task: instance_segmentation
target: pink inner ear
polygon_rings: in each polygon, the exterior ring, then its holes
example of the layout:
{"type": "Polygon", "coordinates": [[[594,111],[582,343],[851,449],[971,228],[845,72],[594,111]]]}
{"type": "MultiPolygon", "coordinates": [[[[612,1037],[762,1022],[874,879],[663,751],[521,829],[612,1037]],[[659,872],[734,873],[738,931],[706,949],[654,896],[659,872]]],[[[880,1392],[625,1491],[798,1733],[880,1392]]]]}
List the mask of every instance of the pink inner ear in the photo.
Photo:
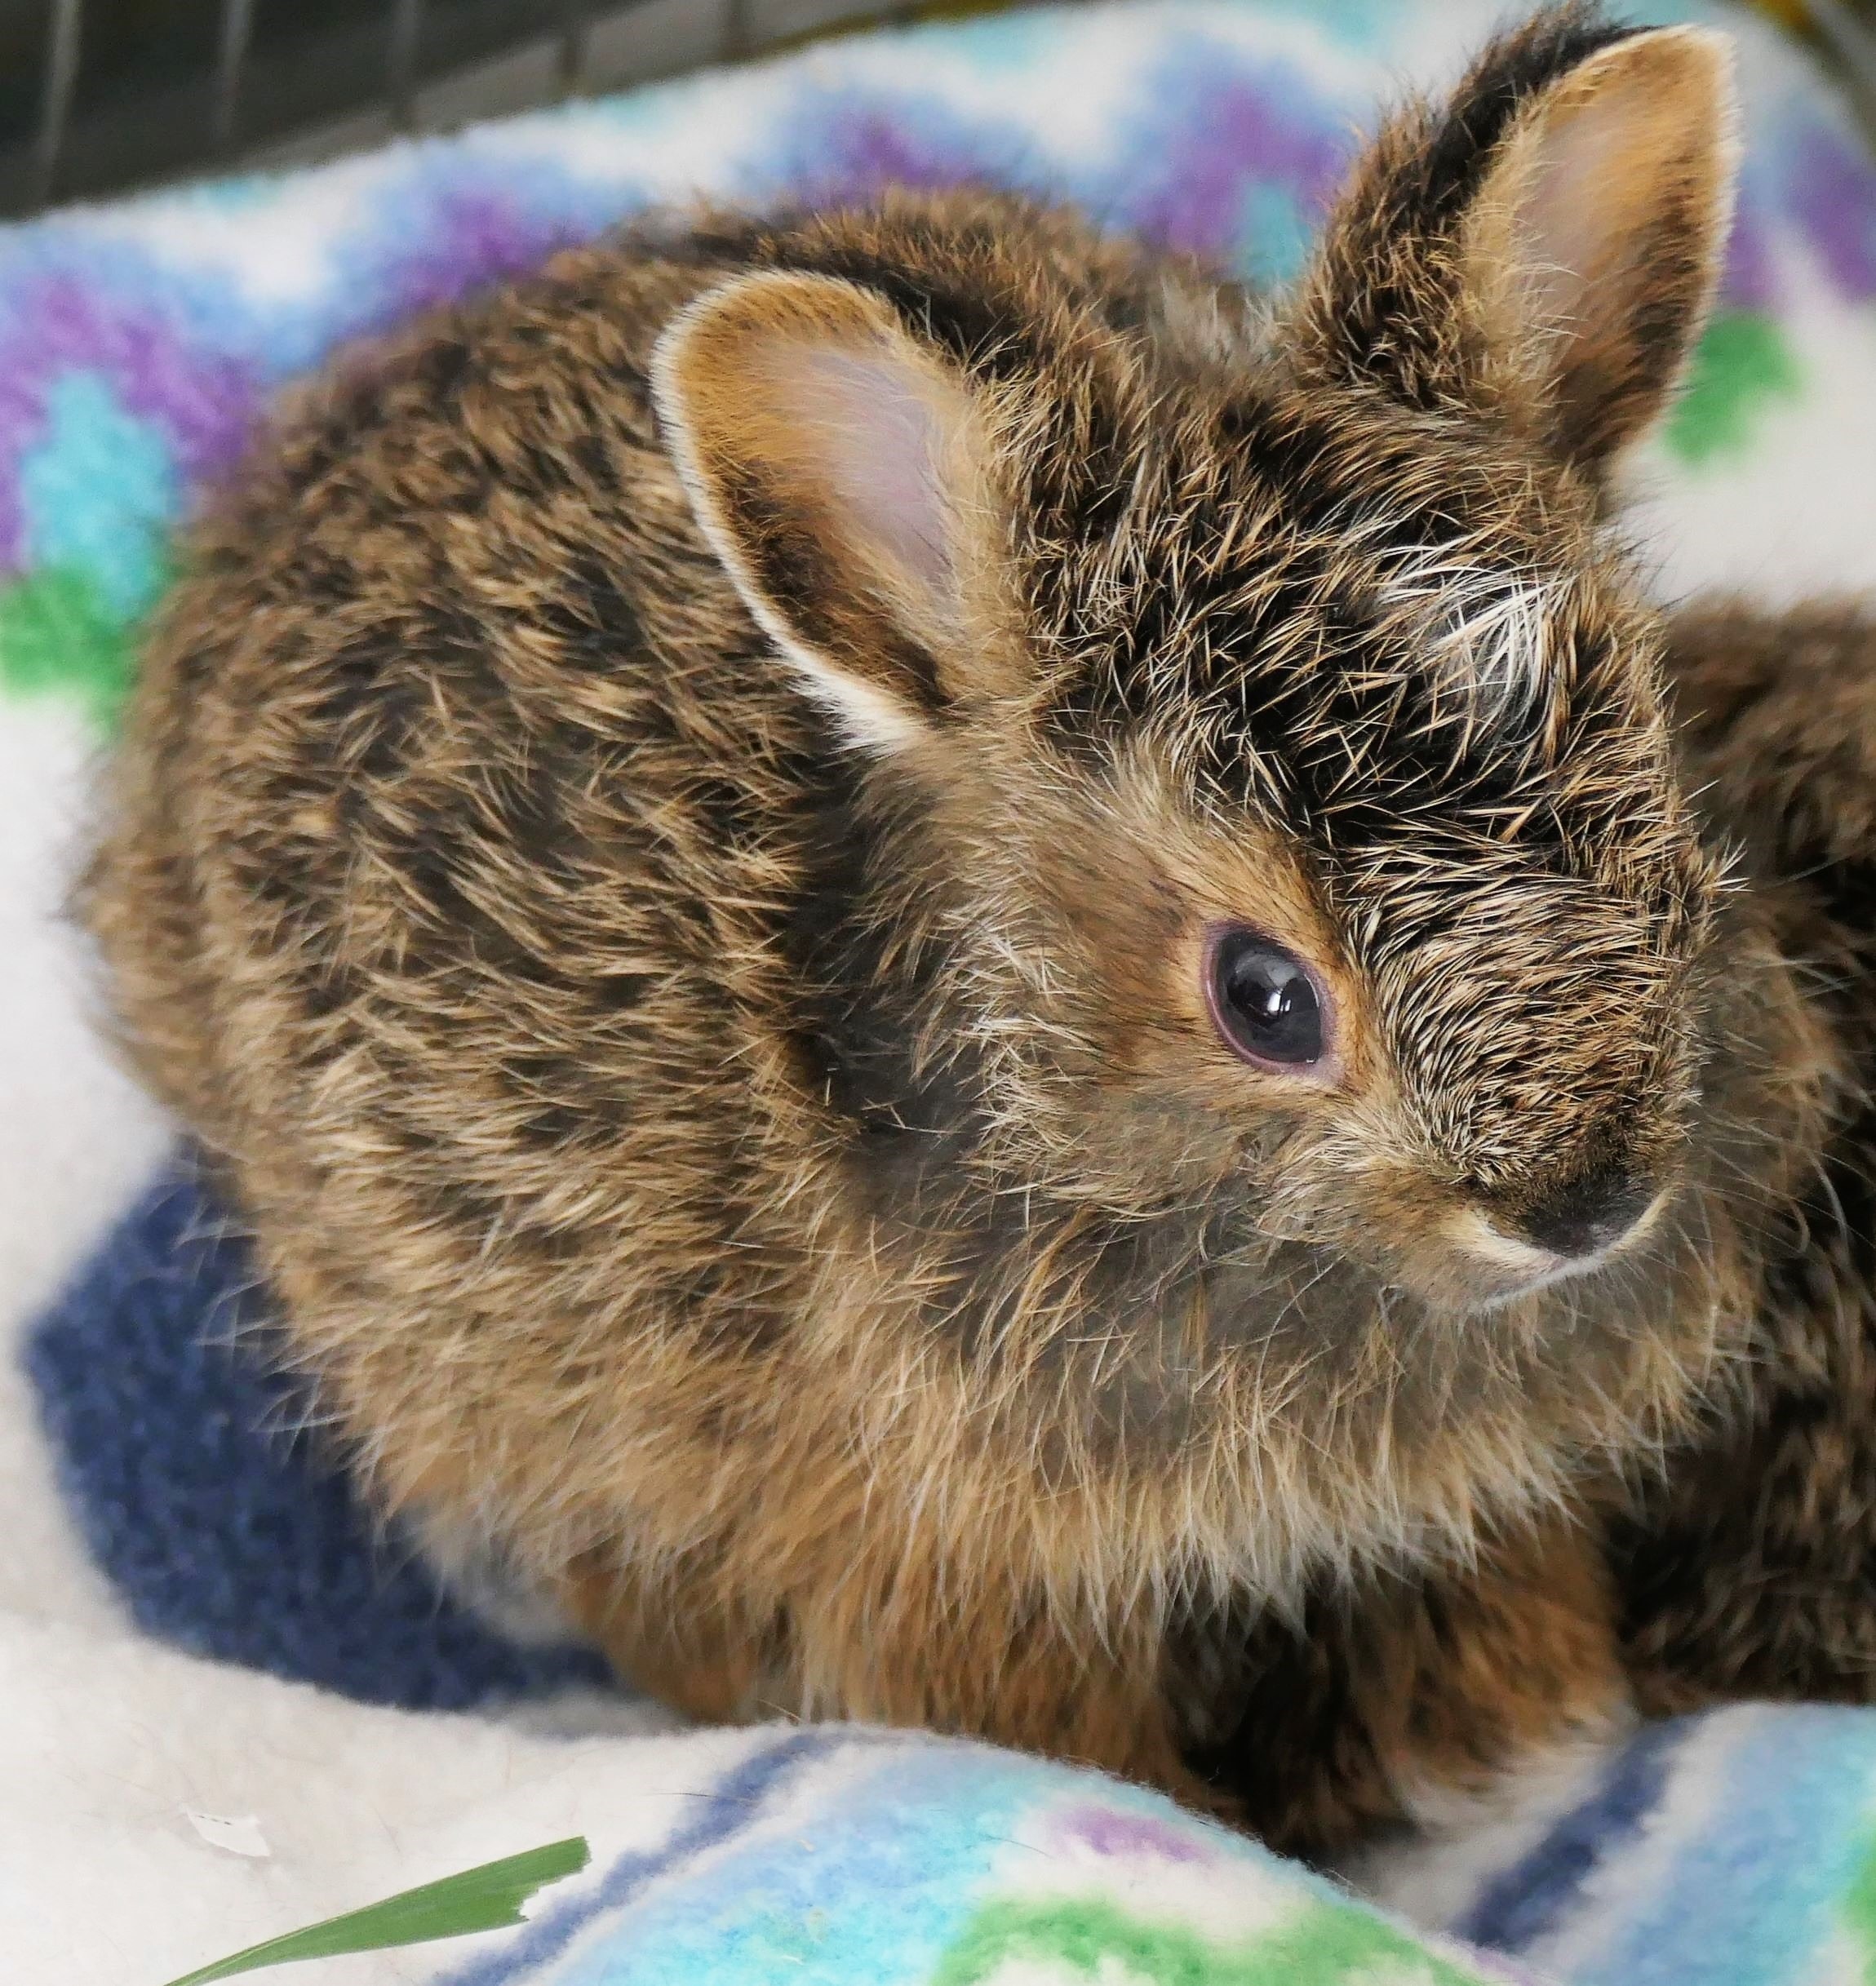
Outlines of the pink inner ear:
{"type": "Polygon", "coordinates": [[[959,410],[945,382],[883,349],[876,357],[863,352],[799,347],[781,357],[777,373],[805,459],[800,466],[820,484],[832,521],[849,545],[876,560],[889,575],[908,583],[929,610],[949,616],[959,603],[955,499],[947,485],[959,410]]]}
{"type": "MultiPolygon", "coordinates": [[[[1579,327],[1580,319],[1599,300],[1589,294],[1599,277],[1621,266],[1627,236],[1637,227],[1645,192],[1628,178],[1636,167],[1632,138],[1635,107],[1625,91],[1618,90],[1563,115],[1545,134],[1519,207],[1520,246],[1528,272],[1524,291],[1537,321],[1565,332],[1579,327]]],[[[1620,299],[1608,299],[1612,313],[1620,311],[1620,299]]]]}

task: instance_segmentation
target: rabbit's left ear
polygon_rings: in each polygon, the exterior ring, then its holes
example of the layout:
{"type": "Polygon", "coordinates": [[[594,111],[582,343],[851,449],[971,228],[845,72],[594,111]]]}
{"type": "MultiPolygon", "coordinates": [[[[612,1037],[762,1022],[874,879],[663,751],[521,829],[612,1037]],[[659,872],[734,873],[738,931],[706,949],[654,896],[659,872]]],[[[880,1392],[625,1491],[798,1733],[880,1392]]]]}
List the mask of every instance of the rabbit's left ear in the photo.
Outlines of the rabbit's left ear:
{"type": "Polygon", "coordinates": [[[1344,197],[1302,297],[1300,328],[1311,361],[1346,380],[1368,379],[1417,406],[1491,406],[1564,459],[1593,472],[1649,424],[1669,397],[1709,311],[1729,227],[1736,148],[1730,55],[1723,37],[1702,29],[1615,30],[1581,8],[1550,11],[1488,49],[1442,109],[1408,112],[1381,132],[1344,197]]]}

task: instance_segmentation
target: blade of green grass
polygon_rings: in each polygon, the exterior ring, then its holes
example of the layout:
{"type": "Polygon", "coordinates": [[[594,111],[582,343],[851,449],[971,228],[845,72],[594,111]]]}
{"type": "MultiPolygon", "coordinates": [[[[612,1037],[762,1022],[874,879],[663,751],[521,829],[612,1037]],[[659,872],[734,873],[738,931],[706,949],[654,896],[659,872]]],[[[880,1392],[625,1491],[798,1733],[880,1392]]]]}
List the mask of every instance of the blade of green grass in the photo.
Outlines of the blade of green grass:
{"type": "Polygon", "coordinates": [[[252,1947],[171,1982],[169,1986],[202,1986],[250,1971],[298,1961],[384,1949],[517,1926],[524,1922],[521,1906],[540,1888],[585,1868],[591,1854],[585,1837],[575,1837],[503,1859],[394,1895],[374,1904],[252,1947]]]}

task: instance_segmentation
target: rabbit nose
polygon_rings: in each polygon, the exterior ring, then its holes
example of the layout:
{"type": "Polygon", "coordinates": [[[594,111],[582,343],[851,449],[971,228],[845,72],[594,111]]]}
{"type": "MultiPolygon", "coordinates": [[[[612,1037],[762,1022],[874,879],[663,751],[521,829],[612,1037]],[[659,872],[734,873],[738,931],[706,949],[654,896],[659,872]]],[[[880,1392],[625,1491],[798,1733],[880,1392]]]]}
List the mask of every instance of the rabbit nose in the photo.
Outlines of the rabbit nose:
{"type": "Polygon", "coordinates": [[[1603,1168],[1577,1176],[1539,1204],[1523,1211],[1519,1225],[1528,1239],[1543,1248],[1567,1259],[1596,1255],[1611,1248],[1628,1235],[1654,1202],[1656,1189],[1652,1182],[1617,1168],[1603,1168]]]}

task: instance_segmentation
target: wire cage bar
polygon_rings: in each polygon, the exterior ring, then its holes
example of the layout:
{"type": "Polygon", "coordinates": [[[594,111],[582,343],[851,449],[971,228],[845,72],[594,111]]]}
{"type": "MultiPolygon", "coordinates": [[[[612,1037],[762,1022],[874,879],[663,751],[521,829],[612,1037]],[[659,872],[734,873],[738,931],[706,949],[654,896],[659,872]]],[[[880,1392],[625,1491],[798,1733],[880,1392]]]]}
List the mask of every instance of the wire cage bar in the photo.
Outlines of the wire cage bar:
{"type": "MultiPolygon", "coordinates": [[[[0,0],[0,216],[27,214],[57,201],[98,197],[232,166],[300,163],[404,131],[432,130],[745,56],[841,25],[895,19],[942,6],[944,0],[0,0]]],[[[1876,0],[1761,0],[1813,37],[1876,133],[1876,0]]]]}
{"type": "Polygon", "coordinates": [[[58,201],[99,197],[219,168],[299,162],[400,132],[436,129],[745,56],[840,24],[904,17],[916,7],[886,0],[0,0],[0,215],[23,215],[58,201]]]}

